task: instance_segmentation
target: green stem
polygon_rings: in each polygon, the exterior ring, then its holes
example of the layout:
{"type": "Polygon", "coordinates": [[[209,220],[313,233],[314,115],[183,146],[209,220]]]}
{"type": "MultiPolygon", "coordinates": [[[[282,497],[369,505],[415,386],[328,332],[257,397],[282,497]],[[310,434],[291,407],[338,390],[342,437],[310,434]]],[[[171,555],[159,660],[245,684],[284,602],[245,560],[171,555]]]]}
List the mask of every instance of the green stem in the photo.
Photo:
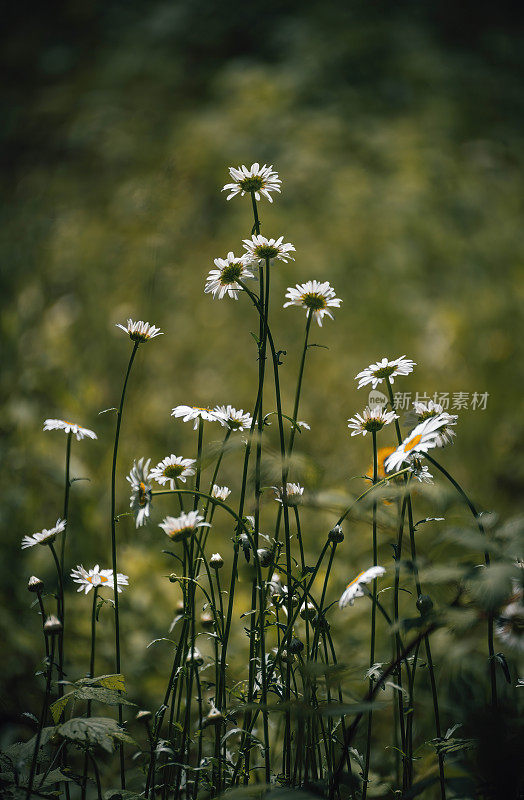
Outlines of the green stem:
{"type": "MultiPolygon", "coordinates": [[[[112,463],[111,482],[111,543],[114,597],[115,625],[115,670],[117,674],[121,674],[120,630],[117,573],[116,515],[116,476],[118,449],[124,402],[128,380],[134,359],[140,342],[135,340],[129,361],[123,385],[117,419],[112,463]]],[[[124,752],[123,744],[119,743],[120,769],[121,789],[125,789],[125,775],[124,752]]],[[[123,723],[123,709],[121,704],[118,708],[119,725],[123,723]]]]}
{"type": "MultiPolygon", "coordinates": [[[[96,606],[98,594],[98,586],[95,586],[93,596],[91,619],[91,644],[90,661],[88,677],[94,677],[95,659],[96,635],[96,606]]],[[[89,757],[88,748],[86,745],[86,751],[84,761],[84,767],[82,780],[81,799],[85,800],[87,789],[88,767],[89,757]]],[[[89,718],[91,715],[91,701],[89,700],[87,704],[86,716],[89,718]]]]}
{"type": "Polygon", "coordinates": [[[48,706],[50,695],[55,647],[55,637],[54,633],[51,637],[50,657],[47,660],[46,686],[43,704],[36,736],[26,794],[26,800],[30,800],[33,790],[33,785],[38,761],[38,757],[42,733],[47,715],[48,706]]]}
{"type": "Polygon", "coordinates": [[[312,318],[312,314],[311,310],[308,310],[307,315],[305,333],[304,343],[299,370],[294,404],[293,417],[293,423],[290,434],[288,449],[288,456],[291,456],[293,448],[297,425],[297,421],[300,397],[304,371],[306,355],[308,348],[308,342],[312,318]]]}
{"type": "MultiPolygon", "coordinates": [[[[428,454],[426,452],[425,456],[427,460],[441,472],[454,487],[460,495],[471,512],[477,524],[480,533],[486,538],[486,532],[476,508],[462,488],[446,469],[428,454]]],[[[494,616],[491,609],[488,615],[488,648],[490,667],[491,699],[492,705],[496,708],[498,704],[496,676],[496,669],[494,647],[494,616]]],[[[484,553],[485,564],[487,568],[490,566],[490,555],[487,548],[484,553]]]]}
{"type": "MultiPolygon", "coordinates": [[[[372,712],[370,710],[368,718],[365,761],[363,773],[363,779],[362,800],[366,800],[367,793],[370,762],[372,727],[372,712]]],[[[377,603],[377,578],[373,580],[372,595],[371,633],[370,650],[370,661],[369,665],[371,670],[375,662],[376,611],[377,603]]],[[[372,512],[372,535],[373,557],[373,566],[377,567],[378,563],[377,532],[377,505],[374,501],[372,512]]],[[[378,476],[377,447],[376,435],[376,431],[372,431],[373,461],[373,485],[377,484],[378,476]]],[[[372,693],[373,689],[374,679],[371,674],[369,681],[369,692],[372,693]]]]}

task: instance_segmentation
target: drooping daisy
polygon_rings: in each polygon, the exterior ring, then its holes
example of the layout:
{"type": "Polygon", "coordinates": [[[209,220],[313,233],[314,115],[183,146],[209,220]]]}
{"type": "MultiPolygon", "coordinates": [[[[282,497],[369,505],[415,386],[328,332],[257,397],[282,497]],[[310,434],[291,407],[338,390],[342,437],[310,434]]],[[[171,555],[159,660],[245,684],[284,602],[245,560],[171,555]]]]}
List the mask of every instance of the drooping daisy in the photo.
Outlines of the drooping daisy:
{"type": "Polygon", "coordinates": [[[133,467],[126,479],[130,482],[132,490],[130,501],[130,507],[133,511],[135,515],[135,522],[137,528],[144,525],[150,514],[150,510],[152,502],[152,497],[151,492],[152,488],[149,482],[149,472],[150,458],[146,461],[142,458],[137,462],[135,461],[133,467]]]}
{"type": "Polygon", "coordinates": [[[295,251],[295,247],[292,244],[283,242],[283,235],[277,239],[269,238],[254,234],[251,239],[243,240],[244,248],[247,256],[252,263],[264,263],[267,259],[271,260],[274,259],[281,260],[285,263],[295,259],[289,254],[295,251]]]}
{"type": "Polygon", "coordinates": [[[56,523],[55,526],[50,529],[45,529],[30,536],[24,536],[22,540],[21,548],[26,549],[34,546],[38,544],[44,545],[48,545],[53,543],[57,535],[65,530],[66,526],[66,520],[59,518],[56,523]]]}
{"type": "Polygon", "coordinates": [[[67,434],[71,433],[75,435],[77,440],[80,440],[86,437],[93,439],[97,439],[97,436],[95,432],[91,430],[69,421],[58,419],[45,419],[43,431],[56,430],[61,429],[67,434]]]}
{"type": "MultiPolygon", "coordinates": [[[[288,482],[286,485],[286,497],[288,505],[297,505],[300,501],[300,499],[304,492],[304,487],[297,483],[288,482]]],[[[275,494],[275,498],[279,503],[283,503],[283,494],[282,487],[277,487],[273,487],[275,494]]]]}
{"type": "Polygon", "coordinates": [[[230,191],[226,199],[229,200],[240,192],[241,196],[253,193],[258,202],[263,194],[270,202],[273,202],[270,192],[281,192],[280,187],[281,181],[277,173],[273,170],[273,166],[263,165],[261,168],[258,162],[254,162],[249,169],[244,164],[237,168],[231,167],[229,169],[230,176],[235,182],[227,184],[223,187],[222,191],[230,191]]]}
{"type": "Polygon", "coordinates": [[[398,415],[394,411],[388,412],[381,406],[375,406],[371,409],[368,405],[361,414],[357,414],[348,420],[348,428],[352,429],[351,437],[361,434],[364,436],[369,432],[376,432],[382,429],[385,425],[390,424],[393,420],[398,419],[398,415]]]}
{"type": "Polygon", "coordinates": [[[433,475],[429,471],[428,465],[422,464],[420,459],[415,456],[410,459],[409,463],[411,471],[412,476],[422,483],[433,484],[433,475]]]}
{"type": "Polygon", "coordinates": [[[339,607],[343,608],[349,605],[353,605],[355,599],[364,595],[363,585],[368,584],[372,581],[382,576],[387,571],[382,566],[374,566],[360,573],[350,582],[341,596],[339,602],[339,607]]]}
{"type": "Polygon", "coordinates": [[[128,319],[127,321],[127,325],[117,324],[115,325],[128,334],[133,341],[143,343],[159,335],[163,335],[163,332],[155,326],[141,320],[135,321],[128,319]]]}
{"type": "Polygon", "coordinates": [[[219,486],[214,484],[212,488],[211,496],[218,499],[224,501],[228,498],[232,491],[226,486],[219,486]]]}
{"type": "Polygon", "coordinates": [[[233,299],[238,299],[238,292],[243,290],[238,281],[254,278],[254,274],[249,267],[250,263],[246,256],[236,257],[230,250],[225,259],[217,258],[213,260],[217,268],[210,270],[206,279],[204,293],[212,293],[214,298],[222,299],[226,294],[233,299]]]}
{"type": "Polygon", "coordinates": [[[192,535],[201,527],[211,527],[210,523],[205,522],[203,517],[196,511],[191,511],[187,513],[183,513],[178,517],[167,516],[159,525],[164,531],[169,538],[175,541],[180,541],[192,535]]]}
{"type": "Polygon", "coordinates": [[[451,443],[456,434],[452,426],[456,425],[459,416],[450,414],[444,410],[442,405],[436,403],[432,400],[427,403],[419,401],[414,401],[413,404],[414,411],[419,422],[423,422],[427,419],[437,416],[447,420],[447,425],[443,426],[439,432],[438,437],[438,447],[442,447],[451,443]]]}
{"type": "Polygon", "coordinates": [[[185,483],[187,477],[194,475],[196,471],[191,467],[196,463],[195,459],[182,458],[171,454],[158,463],[150,472],[148,477],[154,479],[159,485],[169,485],[171,489],[175,489],[175,481],[179,480],[185,483]]]}
{"type": "Polygon", "coordinates": [[[333,307],[339,308],[342,300],[336,297],[334,290],[327,281],[323,282],[315,280],[300,284],[296,284],[296,288],[288,287],[285,297],[289,300],[284,304],[284,308],[293,305],[306,309],[307,314],[311,314],[316,320],[319,326],[322,326],[322,320],[325,314],[334,320],[333,316],[329,309],[333,307]]]}
{"type": "Polygon", "coordinates": [[[185,405],[180,405],[172,409],[172,414],[170,414],[176,418],[182,418],[183,422],[194,420],[194,428],[196,431],[200,419],[213,422],[218,421],[218,417],[213,410],[207,407],[196,407],[185,405]]]}
{"type": "Polygon", "coordinates": [[[496,632],[499,638],[503,641],[510,647],[516,650],[524,651],[524,605],[520,602],[513,602],[503,608],[499,617],[496,623],[496,632]]]}
{"type": "Polygon", "coordinates": [[[213,410],[213,412],[222,426],[227,428],[232,431],[248,429],[252,426],[252,418],[250,414],[243,411],[243,409],[238,410],[230,405],[225,406],[216,406],[213,410]]]}
{"type": "Polygon", "coordinates": [[[391,455],[386,459],[385,464],[386,472],[396,471],[404,462],[409,462],[414,454],[424,454],[430,449],[440,446],[439,442],[441,438],[442,429],[449,425],[447,416],[440,415],[426,419],[416,427],[391,455]]]}
{"type": "Polygon", "coordinates": [[[356,375],[355,379],[359,381],[358,388],[359,388],[371,383],[374,390],[383,380],[387,379],[391,385],[394,383],[394,377],[400,375],[406,375],[412,372],[415,364],[411,359],[406,359],[404,355],[391,361],[384,357],[382,360],[371,365],[356,375]]]}
{"type": "MultiPolygon", "coordinates": [[[[81,564],[71,571],[71,577],[74,582],[79,584],[78,592],[84,591],[86,595],[90,592],[92,588],[105,586],[113,590],[114,588],[113,569],[100,569],[98,564],[93,568],[87,571],[81,564]]],[[[128,576],[123,574],[117,573],[117,592],[120,593],[123,591],[122,587],[128,585],[128,576]]]]}

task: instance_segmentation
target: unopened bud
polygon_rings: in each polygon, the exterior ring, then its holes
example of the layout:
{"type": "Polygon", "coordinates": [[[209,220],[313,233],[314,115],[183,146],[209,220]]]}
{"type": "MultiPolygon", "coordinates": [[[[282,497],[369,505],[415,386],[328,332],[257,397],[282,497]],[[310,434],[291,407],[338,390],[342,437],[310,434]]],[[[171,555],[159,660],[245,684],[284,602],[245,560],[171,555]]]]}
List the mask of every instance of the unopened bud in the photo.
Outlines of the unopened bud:
{"type": "Polygon", "coordinates": [[[304,644],[301,640],[296,637],[293,637],[289,645],[289,652],[293,654],[297,654],[301,653],[304,649],[304,644]]]}
{"type": "Polygon", "coordinates": [[[148,710],[141,710],[137,712],[135,719],[138,721],[146,723],[152,718],[152,712],[148,710]]]}
{"type": "Polygon", "coordinates": [[[61,631],[63,627],[59,619],[55,615],[50,615],[46,620],[43,627],[44,633],[46,636],[53,635],[61,631]]]}
{"type": "Polygon", "coordinates": [[[178,578],[176,574],[175,573],[171,573],[169,576],[169,581],[172,583],[176,583],[178,580],[178,578]]]}
{"type": "Polygon", "coordinates": [[[305,620],[314,620],[317,614],[315,606],[312,603],[308,602],[307,603],[303,603],[300,609],[300,616],[305,620]]]}
{"type": "Polygon", "coordinates": [[[215,707],[213,707],[206,716],[203,721],[202,727],[205,727],[222,723],[224,720],[224,716],[220,710],[215,707]]]}
{"type": "Polygon", "coordinates": [[[337,544],[342,542],[344,539],[344,534],[341,526],[336,524],[330,531],[328,535],[328,539],[332,542],[337,544]]]}
{"type": "Polygon", "coordinates": [[[190,664],[192,663],[196,665],[196,666],[200,666],[204,663],[204,659],[202,655],[198,649],[194,648],[193,650],[189,651],[186,659],[186,663],[190,664]]]}
{"type": "Polygon", "coordinates": [[[423,617],[427,616],[432,611],[433,607],[433,602],[428,594],[420,594],[416,602],[416,606],[420,613],[423,617]]]}
{"type": "Polygon", "coordinates": [[[267,567],[271,565],[273,558],[272,552],[270,550],[263,548],[257,550],[257,552],[261,568],[262,567],[267,567]]]}
{"type": "Polygon", "coordinates": [[[224,561],[222,557],[219,553],[216,553],[211,555],[209,563],[212,568],[216,570],[220,569],[224,566],[224,561]]]}
{"type": "Polygon", "coordinates": [[[208,612],[203,612],[200,617],[201,626],[205,629],[211,629],[214,625],[214,619],[213,615],[208,612]]]}
{"type": "Polygon", "coordinates": [[[183,615],[185,610],[185,606],[183,601],[178,601],[175,607],[175,613],[178,615],[183,615]]]}
{"type": "Polygon", "coordinates": [[[29,591],[39,594],[43,591],[44,586],[44,582],[36,576],[31,576],[28,581],[27,587],[29,591]]]}

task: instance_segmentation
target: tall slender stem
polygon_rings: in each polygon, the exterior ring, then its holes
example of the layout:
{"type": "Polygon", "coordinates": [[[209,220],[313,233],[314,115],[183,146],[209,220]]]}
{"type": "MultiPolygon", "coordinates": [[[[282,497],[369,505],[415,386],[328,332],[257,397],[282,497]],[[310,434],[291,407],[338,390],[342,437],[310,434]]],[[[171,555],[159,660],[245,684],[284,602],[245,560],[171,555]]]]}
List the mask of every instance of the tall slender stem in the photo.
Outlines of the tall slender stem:
{"type": "MultiPolygon", "coordinates": [[[[92,606],[91,619],[91,643],[90,660],[88,677],[94,677],[95,667],[96,637],[96,608],[98,596],[98,586],[94,587],[92,606]]],[[[82,781],[81,800],[86,800],[89,756],[88,746],[86,744],[86,751],[84,759],[84,765],[82,781]]],[[[91,709],[92,705],[90,699],[87,703],[86,717],[91,717],[91,709]]]]}
{"type": "MultiPolygon", "coordinates": [[[[372,724],[372,711],[369,711],[368,720],[365,761],[363,773],[363,779],[362,800],[366,800],[370,763],[372,724]]],[[[370,648],[370,660],[369,665],[371,670],[375,662],[376,611],[377,603],[377,579],[375,578],[372,589],[371,635],[370,648]]],[[[373,566],[377,566],[378,562],[377,541],[377,504],[374,500],[372,510],[372,536],[373,558],[373,566]]],[[[378,476],[377,447],[376,435],[376,431],[372,431],[373,461],[373,485],[377,484],[378,476]]],[[[373,691],[374,679],[373,675],[370,675],[369,684],[369,689],[370,695],[373,691]]]]}
{"type": "Polygon", "coordinates": [[[33,790],[33,786],[38,760],[42,733],[46,720],[51,688],[51,682],[55,649],[55,635],[51,634],[51,641],[50,654],[47,660],[46,685],[44,699],[36,736],[26,794],[26,800],[30,800],[33,790]]]}
{"type": "MultiPolygon", "coordinates": [[[[65,555],[66,537],[68,530],[69,522],[68,518],[69,514],[70,474],[70,459],[71,451],[72,431],[70,430],[67,435],[65,467],[65,478],[64,495],[63,518],[66,523],[62,538],[60,552],[60,569],[62,577],[62,585],[65,578],[65,555]]],[[[61,615],[62,629],[58,636],[58,654],[59,672],[63,677],[64,667],[64,646],[65,624],[65,599],[62,592],[61,603],[61,615]]],[[[64,690],[63,684],[59,684],[58,694],[60,698],[63,694],[64,690]]]]}
{"type": "Polygon", "coordinates": [[[307,315],[305,332],[304,343],[299,370],[293,412],[293,424],[291,429],[288,447],[288,457],[292,453],[296,431],[296,426],[303,378],[305,365],[305,361],[308,348],[308,342],[312,318],[312,314],[311,310],[308,310],[307,315]]]}
{"type": "MultiPolygon", "coordinates": [[[[139,345],[139,341],[135,341],[129,361],[123,385],[117,417],[111,475],[111,544],[115,617],[115,670],[117,674],[121,674],[120,632],[117,572],[116,516],[116,473],[119,439],[123,413],[123,409],[127,385],[133,362],[139,345]]],[[[119,746],[120,758],[120,768],[121,788],[125,790],[125,772],[123,744],[121,742],[119,746]]],[[[119,725],[123,720],[123,709],[121,705],[118,709],[119,725]]]]}

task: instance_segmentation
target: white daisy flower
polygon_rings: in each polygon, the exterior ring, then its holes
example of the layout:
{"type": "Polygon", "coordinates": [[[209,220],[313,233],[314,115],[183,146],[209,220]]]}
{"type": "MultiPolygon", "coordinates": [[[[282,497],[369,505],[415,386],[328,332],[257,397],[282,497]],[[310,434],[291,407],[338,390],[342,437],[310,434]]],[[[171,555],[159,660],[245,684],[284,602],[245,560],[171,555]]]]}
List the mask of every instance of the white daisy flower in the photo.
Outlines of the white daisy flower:
{"type": "Polygon", "coordinates": [[[77,440],[85,438],[97,439],[97,436],[94,431],[90,430],[72,422],[59,419],[45,419],[43,431],[63,429],[68,435],[70,432],[75,435],[77,440]]]}
{"type": "Polygon", "coordinates": [[[206,293],[212,293],[214,298],[222,299],[226,294],[233,299],[238,299],[238,292],[243,290],[238,281],[254,278],[254,274],[248,267],[250,263],[245,255],[237,259],[230,250],[225,259],[217,258],[213,260],[218,269],[212,269],[208,274],[204,291],[206,293]]]}
{"type": "Polygon", "coordinates": [[[22,540],[21,548],[26,549],[34,546],[38,544],[44,545],[48,545],[53,543],[57,535],[65,530],[66,526],[66,520],[59,518],[56,523],[55,526],[50,529],[45,529],[30,536],[24,536],[22,540]]]}
{"type": "Polygon", "coordinates": [[[412,476],[422,483],[433,484],[433,475],[429,472],[429,468],[424,464],[422,464],[421,460],[415,457],[412,457],[409,462],[411,472],[412,476]]]}
{"type": "Polygon", "coordinates": [[[185,405],[180,405],[172,409],[172,415],[176,418],[182,418],[183,422],[194,420],[194,429],[197,430],[199,418],[200,419],[213,422],[218,421],[218,417],[213,410],[207,407],[197,407],[185,405]]]}
{"type": "Polygon", "coordinates": [[[243,240],[244,248],[249,261],[253,263],[263,263],[268,259],[274,259],[281,260],[285,263],[291,260],[296,260],[289,254],[295,251],[295,247],[292,244],[283,242],[283,235],[277,239],[269,238],[254,234],[251,239],[243,240]]]}
{"type": "Polygon", "coordinates": [[[232,491],[226,486],[219,486],[214,484],[212,488],[211,495],[213,497],[224,501],[228,498],[232,491]]]}
{"type": "Polygon", "coordinates": [[[355,599],[364,595],[363,585],[368,584],[377,578],[381,577],[386,571],[382,566],[374,566],[360,573],[350,582],[341,596],[339,602],[339,607],[343,608],[349,605],[353,605],[355,599]]]}
{"type": "Polygon", "coordinates": [[[412,372],[413,368],[416,364],[410,359],[406,359],[404,355],[391,361],[384,357],[382,360],[371,365],[356,375],[355,379],[359,381],[358,388],[359,388],[371,383],[374,390],[384,379],[388,380],[390,384],[394,384],[394,377],[400,375],[406,375],[412,372]]]}
{"type": "MultiPolygon", "coordinates": [[[[86,595],[90,592],[93,587],[100,587],[105,586],[114,590],[113,569],[100,569],[98,564],[88,571],[81,565],[71,571],[71,577],[73,581],[79,585],[78,592],[84,591],[86,595]]],[[[121,587],[128,585],[128,576],[123,574],[117,573],[117,592],[120,593],[124,590],[121,587]]]]}
{"type": "Polygon", "coordinates": [[[261,167],[256,161],[249,169],[243,164],[239,168],[229,167],[230,176],[235,182],[227,184],[223,187],[222,191],[230,191],[226,199],[229,200],[240,192],[241,196],[253,193],[257,201],[260,201],[262,195],[272,202],[271,192],[281,192],[280,187],[281,181],[277,173],[273,170],[273,166],[268,166],[265,164],[261,167]]]}
{"type": "Polygon", "coordinates": [[[191,467],[196,463],[195,459],[182,458],[171,454],[158,463],[149,473],[148,478],[153,479],[160,485],[169,485],[170,489],[175,489],[175,480],[179,480],[185,483],[187,477],[194,475],[196,471],[191,467]]]}
{"type": "Polygon", "coordinates": [[[414,454],[424,454],[430,449],[440,446],[439,444],[442,434],[442,429],[448,425],[448,418],[441,415],[427,419],[418,425],[389,457],[385,460],[384,464],[386,472],[396,471],[404,462],[409,462],[414,454]]]}
{"type": "Polygon", "coordinates": [[[136,527],[143,526],[150,514],[150,510],[152,502],[152,497],[151,492],[152,488],[149,482],[149,472],[150,458],[146,461],[142,458],[137,462],[135,461],[133,467],[126,479],[130,482],[132,490],[130,501],[130,508],[134,511],[136,527]]]}
{"type": "Polygon", "coordinates": [[[352,429],[351,437],[361,434],[364,436],[369,432],[376,432],[382,429],[385,425],[390,424],[393,420],[398,419],[398,415],[392,411],[387,413],[382,406],[378,405],[371,408],[367,406],[362,413],[362,415],[358,414],[348,420],[348,428],[352,429]]]}
{"type": "Polygon", "coordinates": [[[456,425],[459,416],[450,414],[444,410],[442,405],[436,403],[432,400],[427,403],[419,401],[414,401],[413,404],[414,411],[419,422],[425,421],[427,419],[437,416],[447,420],[447,424],[439,431],[437,447],[442,447],[448,444],[451,444],[456,433],[452,426],[456,425]]]}
{"type": "Polygon", "coordinates": [[[252,418],[250,414],[242,410],[244,409],[237,410],[230,405],[225,406],[216,406],[213,410],[213,412],[222,426],[227,428],[232,431],[247,429],[250,429],[252,422],[252,418]]]}
{"type": "Polygon", "coordinates": [[[339,308],[342,300],[336,297],[334,289],[330,286],[329,282],[321,282],[315,280],[300,284],[296,284],[296,288],[289,287],[285,296],[289,300],[284,305],[284,307],[295,305],[304,308],[308,314],[311,313],[316,320],[319,326],[322,326],[322,320],[325,314],[334,320],[333,316],[329,309],[333,307],[339,308]]]}
{"type": "Polygon", "coordinates": [[[513,602],[502,609],[500,616],[497,620],[495,629],[498,637],[513,649],[524,651],[524,605],[520,602],[513,602]]]}
{"type": "MultiPolygon", "coordinates": [[[[304,487],[297,483],[288,482],[286,485],[286,496],[288,505],[297,505],[300,501],[300,499],[304,492],[304,487]]],[[[277,502],[282,503],[283,494],[282,487],[277,487],[273,487],[275,494],[275,498],[277,502]]]]}
{"type": "Polygon", "coordinates": [[[130,336],[131,340],[138,342],[143,343],[159,335],[163,335],[163,332],[155,326],[141,320],[135,322],[129,318],[127,321],[127,325],[116,324],[116,327],[120,328],[130,336]]]}
{"type": "Polygon", "coordinates": [[[175,541],[180,541],[187,537],[192,535],[201,527],[211,527],[210,523],[205,522],[203,516],[196,511],[191,511],[187,513],[183,513],[178,517],[167,516],[159,525],[164,531],[169,538],[175,541]]]}

